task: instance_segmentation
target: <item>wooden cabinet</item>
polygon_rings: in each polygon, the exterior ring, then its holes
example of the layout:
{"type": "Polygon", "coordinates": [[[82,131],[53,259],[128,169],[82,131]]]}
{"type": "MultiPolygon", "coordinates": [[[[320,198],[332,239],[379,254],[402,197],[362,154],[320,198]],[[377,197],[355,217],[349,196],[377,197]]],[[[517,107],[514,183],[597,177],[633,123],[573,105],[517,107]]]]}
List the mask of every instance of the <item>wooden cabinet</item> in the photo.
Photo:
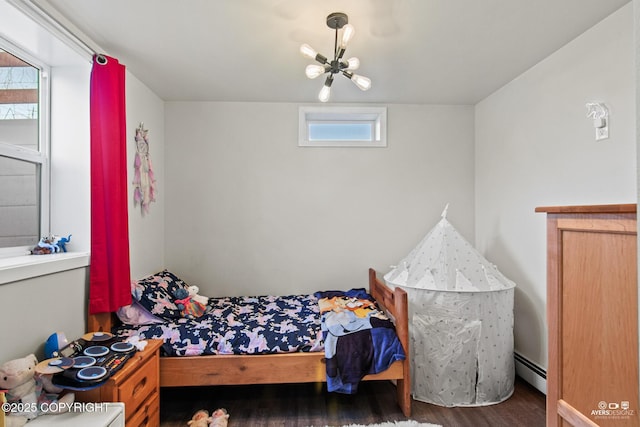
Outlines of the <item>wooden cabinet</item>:
{"type": "Polygon", "coordinates": [[[76,400],[87,402],[123,402],[125,406],[126,427],[158,427],[160,423],[159,416],[159,350],[162,340],[149,340],[143,352],[138,352],[126,362],[123,368],[111,377],[100,387],[84,392],[76,392],[76,400]]]}
{"type": "Polygon", "coordinates": [[[547,426],[640,426],[638,391],[638,305],[636,204],[620,205],[541,207],[535,211],[547,213],[547,308],[549,355],[547,375],[547,426]]]}

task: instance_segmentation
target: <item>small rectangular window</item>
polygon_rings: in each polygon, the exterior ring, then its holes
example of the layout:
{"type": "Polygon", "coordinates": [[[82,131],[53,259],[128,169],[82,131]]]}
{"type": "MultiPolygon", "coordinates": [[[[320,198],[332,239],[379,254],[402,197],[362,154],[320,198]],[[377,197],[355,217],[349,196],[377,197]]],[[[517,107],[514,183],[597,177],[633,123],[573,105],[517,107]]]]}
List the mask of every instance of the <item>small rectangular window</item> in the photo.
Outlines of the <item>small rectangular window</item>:
{"type": "Polygon", "coordinates": [[[299,114],[299,146],[308,147],[386,147],[386,108],[382,107],[324,107],[300,107],[299,114]]]}
{"type": "Polygon", "coordinates": [[[373,141],[375,133],[374,128],[374,123],[322,121],[313,121],[308,123],[308,129],[309,141],[340,141],[344,140],[353,141],[373,141]]]}

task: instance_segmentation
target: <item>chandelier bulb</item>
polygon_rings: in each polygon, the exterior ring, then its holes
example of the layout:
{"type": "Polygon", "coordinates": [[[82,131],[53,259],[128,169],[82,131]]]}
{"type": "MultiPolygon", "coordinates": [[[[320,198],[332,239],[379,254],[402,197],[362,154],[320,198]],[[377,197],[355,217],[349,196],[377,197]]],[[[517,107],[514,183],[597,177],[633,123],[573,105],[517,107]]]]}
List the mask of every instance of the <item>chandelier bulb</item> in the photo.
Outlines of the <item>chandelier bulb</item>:
{"type": "Polygon", "coordinates": [[[352,57],[347,60],[347,67],[346,69],[351,71],[354,70],[358,69],[360,65],[360,62],[358,58],[356,57],[352,57]]]}
{"type": "Polygon", "coordinates": [[[343,31],[341,40],[340,45],[340,47],[344,49],[353,37],[355,33],[355,30],[353,26],[349,24],[345,24],[342,29],[343,31]]]}
{"type": "Polygon", "coordinates": [[[323,86],[319,93],[318,98],[321,102],[328,102],[330,95],[330,86],[323,85],[323,86]]]}
{"type": "Polygon", "coordinates": [[[368,78],[360,75],[354,74],[350,77],[353,83],[359,88],[364,91],[370,89],[371,85],[371,80],[368,78]]]}
{"type": "Polygon", "coordinates": [[[303,44],[300,48],[300,53],[301,51],[302,55],[310,59],[316,59],[317,53],[312,47],[307,44],[303,44]]]}
{"type": "Polygon", "coordinates": [[[306,76],[310,79],[314,79],[325,73],[327,71],[325,67],[321,65],[313,64],[311,64],[306,67],[305,72],[306,76]]]}

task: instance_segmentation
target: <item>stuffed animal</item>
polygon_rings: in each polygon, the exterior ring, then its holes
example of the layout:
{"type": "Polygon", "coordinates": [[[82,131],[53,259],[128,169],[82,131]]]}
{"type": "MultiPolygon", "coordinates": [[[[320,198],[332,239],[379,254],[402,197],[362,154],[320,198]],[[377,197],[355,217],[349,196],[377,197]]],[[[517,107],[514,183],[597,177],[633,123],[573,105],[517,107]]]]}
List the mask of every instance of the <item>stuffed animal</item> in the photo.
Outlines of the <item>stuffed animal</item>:
{"type": "Polygon", "coordinates": [[[173,295],[175,299],[175,303],[178,307],[181,311],[184,307],[184,305],[181,301],[189,297],[189,293],[187,289],[183,288],[178,288],[173,291],[173,295]]]}
{"type": "Polygon", "coordinates": [[[227,412],[225,408],[219,408],[212,413],[211,420],[209,427],[227,427],[228,425],[229,414],[227,412]]]}
{"type": "Polygon", "coordinates": [[[192,417],[191,421],[188,421],[187,425],[193,427],[208,427],[212,419],[209,415],[208,410],[198,410],[192,417]]]}
{"type": "Polygon", "coordinates": [[[38,243],[30,252],[31,254],[36,255],[50,254],[52,253],[67,252],[66,248],[66,244],[70,242],[72,236],[70,235],[66,237],[48,236],[42,237],[38,243]]]}
{"type": "Polygon", "coordinates": [[[199,295],[198,296],[199,291],[199,287],[194,285],[187,287],[188,291],[188,292],[192,299],[201,304],[205,306],[209,303],[209,298],[205,296],[199,295]]]}
{"type": "Polygon", "coordinates": [[[181,311],[182,316],[188,318],[196,318],[200,317],[204,314],[206,310],[206,306],[197,301],[193,300],[187,289],[181,288],[177,288],[173,293],[174,297],[176,298],[174,302],[181,311]]]}
{"type": "Polygon", "coordinates": [[[125,341],[135,346],[138,351],[143,351],[147,345],[148,343],[147,341],[142,339],[138,335],[134,335],[129,337],[125,340],[125,341]]]}
{"type": "Polygon", "coordinates": [[[55,239],[54,242],[54,246],[56,246],[63,252],[67,252],[66,245],[68,243],[71,241],[71,234],[67,237],[60,237],[55,239]]]}
{"type": "Polygon", "coordinates": [[[74,393],[70,393],[58,398],[61,389],[52,384],[50,377],[36,373],[37,358],[32,354],[23,358],[12,360],[0,365],[0,389],[6,389],[6,399],[9,404],[21,404],[14,406],[23,410],[8,411],[6,419],[7,427],[17,427],[22,426],[28,421],[40,415],[66,412],[75,399],[74,393]]]}
{"type": "Polygon", "coordinates": [[[56,248],[48,237],[42,237],[38,243],[30,252],[31,254],[36,255],[42,255],[54,253],[56,248]]]}

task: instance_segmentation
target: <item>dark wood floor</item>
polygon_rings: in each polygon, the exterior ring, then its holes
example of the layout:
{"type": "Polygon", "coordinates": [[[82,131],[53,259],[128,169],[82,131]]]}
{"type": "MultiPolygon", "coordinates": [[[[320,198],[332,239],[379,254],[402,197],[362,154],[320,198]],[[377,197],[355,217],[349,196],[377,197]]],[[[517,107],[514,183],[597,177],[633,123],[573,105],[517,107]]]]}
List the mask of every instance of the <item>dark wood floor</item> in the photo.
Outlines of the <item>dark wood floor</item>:
{"type": "MultiPolygon", "coordinates": [[[[362,424],[407,420],[396,405],[394,384],[387,381],[375,382],[362,382],[357,395],[344,395],[326,392],[325,384],[289,384],[285,385],[204,387],[161,389],[161,427],[186,426],[187,422],[198,409],[214,410],[220,407],[226,408],[230,414],[229,427],[244,426],[268,427],[275,426],[340,426],[353,423],[362,424]]],[[[545,427],[545,396],[522,380],[517,379],[513,396],[503,403],[487,406],[470,408],[466,407],[446,408],[417,401],[413,402],[412,420],[437,424],[447,427],[545,427]]]]}

